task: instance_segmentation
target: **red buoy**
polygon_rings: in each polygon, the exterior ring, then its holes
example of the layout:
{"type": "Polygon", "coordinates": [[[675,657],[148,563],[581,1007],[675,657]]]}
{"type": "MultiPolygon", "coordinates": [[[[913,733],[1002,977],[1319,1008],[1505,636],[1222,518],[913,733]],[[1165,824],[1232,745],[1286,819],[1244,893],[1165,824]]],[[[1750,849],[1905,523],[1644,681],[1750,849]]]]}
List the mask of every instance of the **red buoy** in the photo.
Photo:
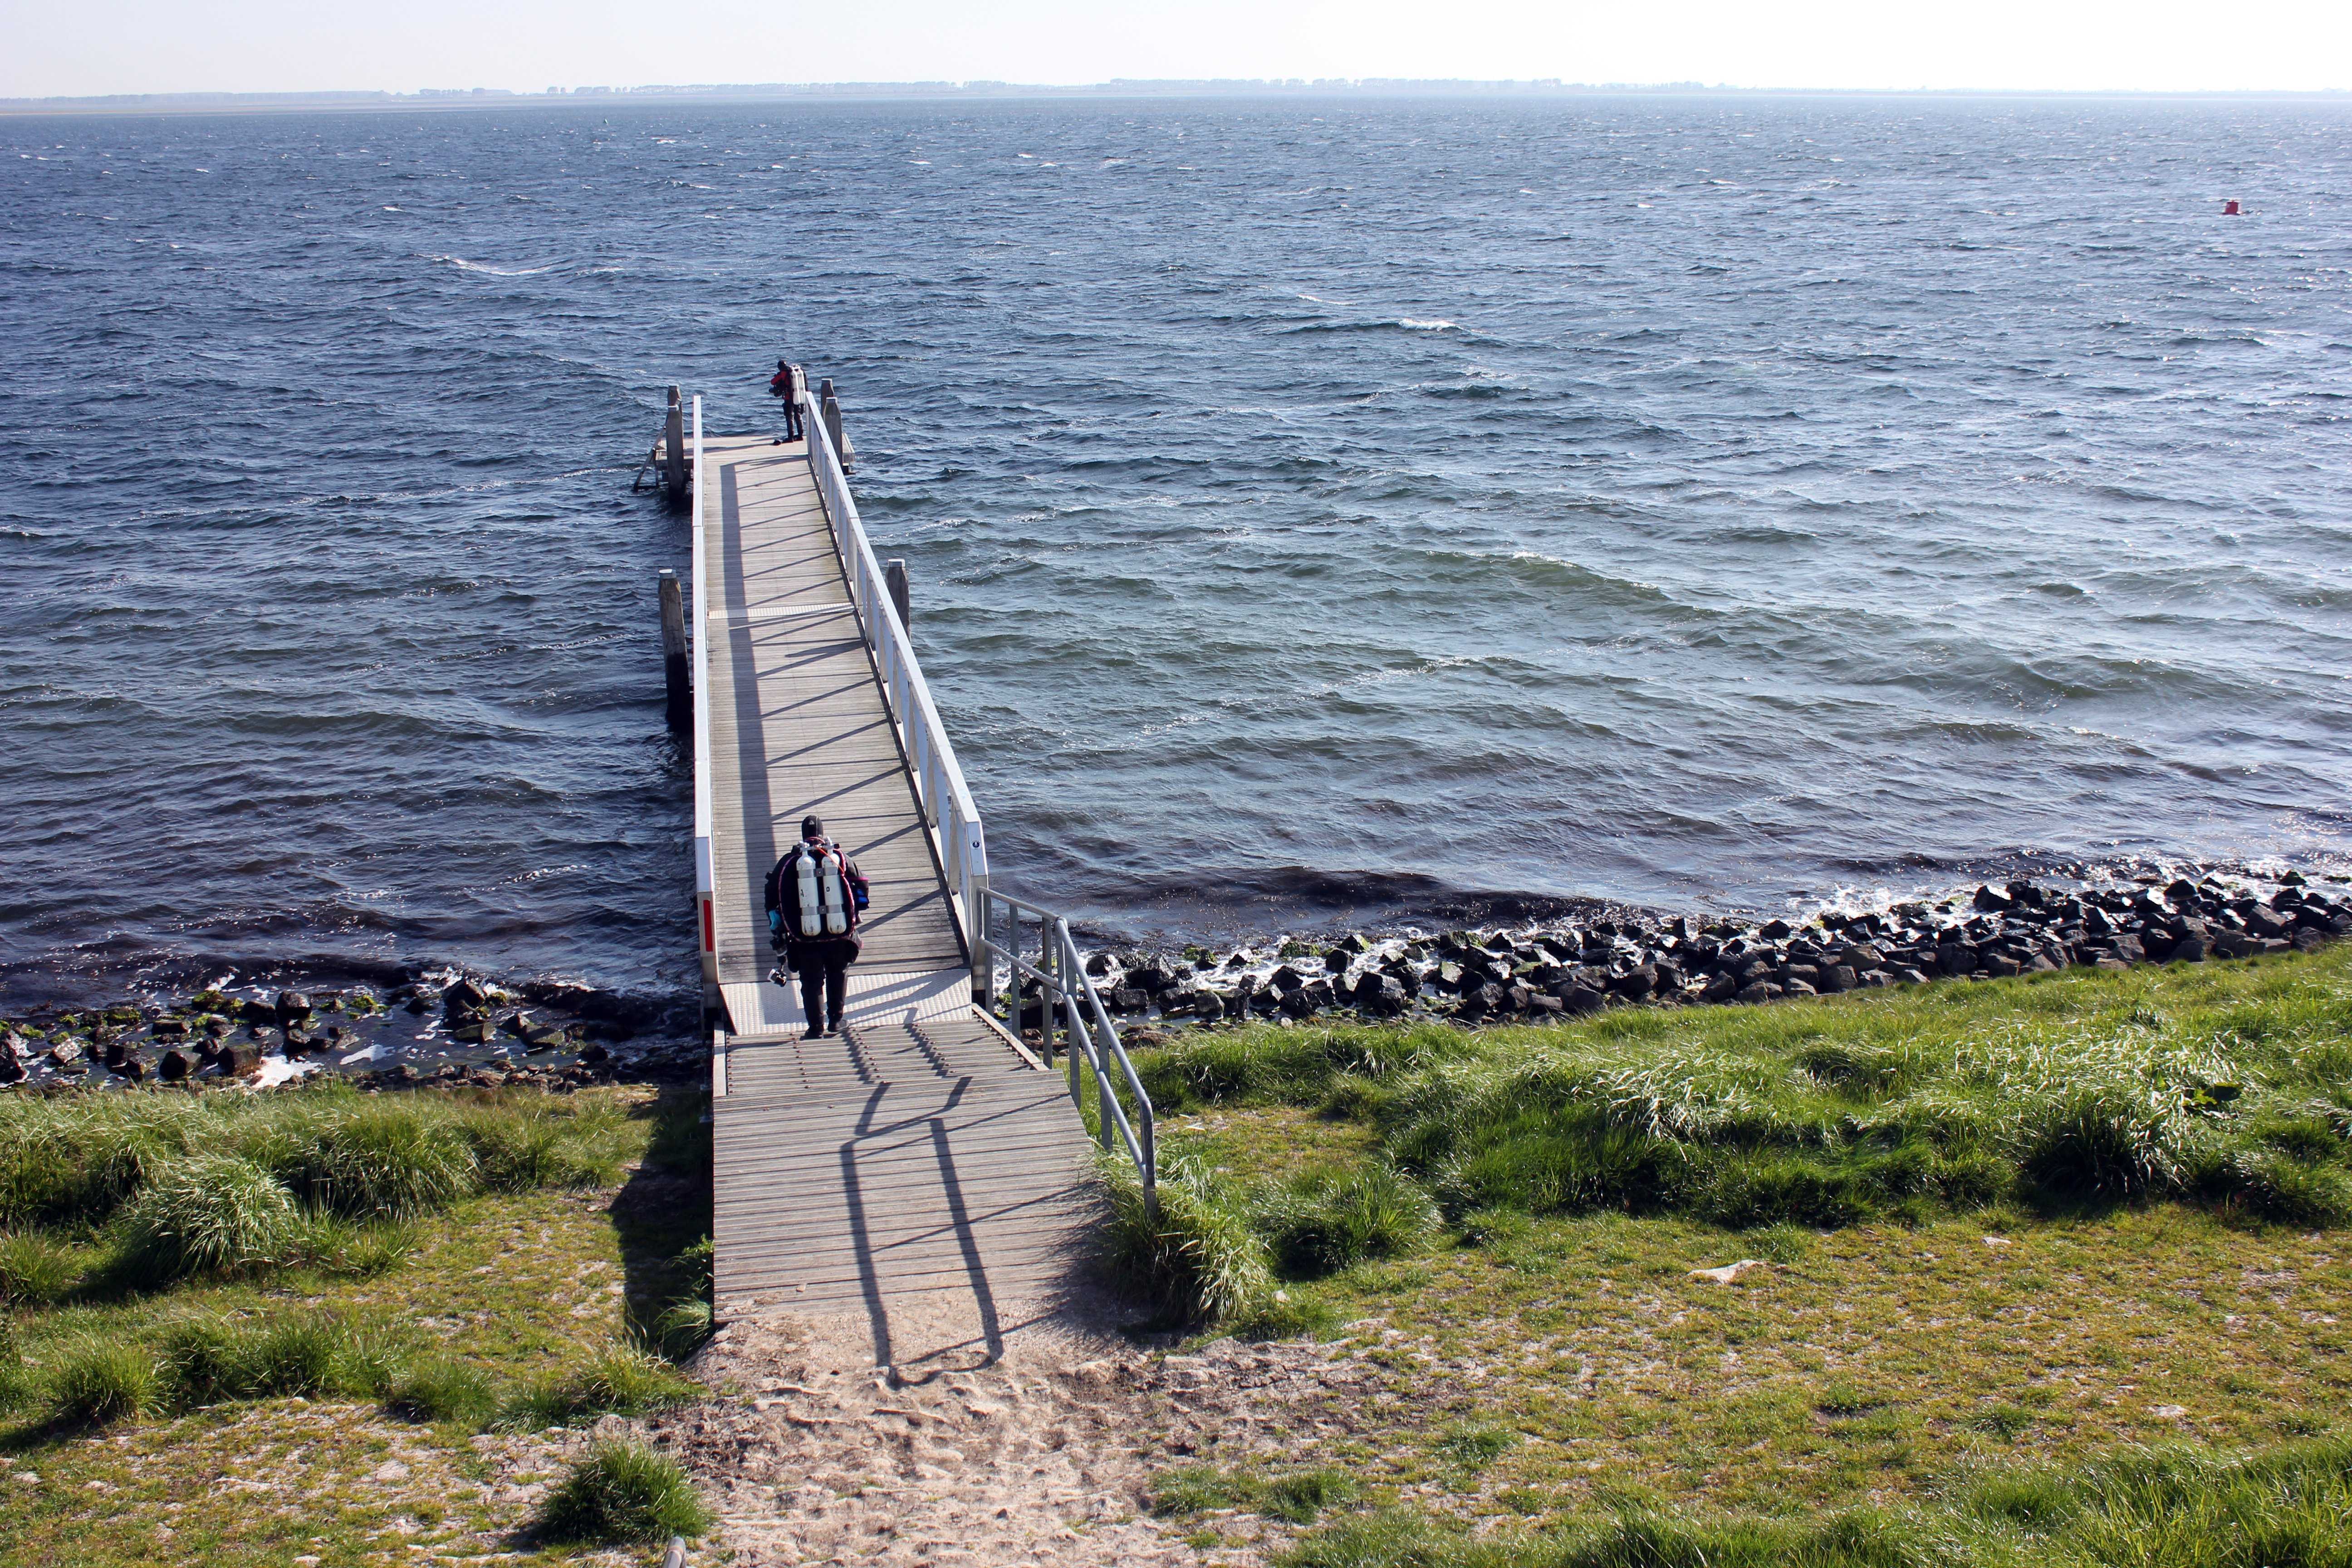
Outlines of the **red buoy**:
{"type": "Polygon", "coordinates": [[[2225,200],[2223,216],[2242,216],[2241,211],[2240,202],[2234,199],[2225,200]]]}

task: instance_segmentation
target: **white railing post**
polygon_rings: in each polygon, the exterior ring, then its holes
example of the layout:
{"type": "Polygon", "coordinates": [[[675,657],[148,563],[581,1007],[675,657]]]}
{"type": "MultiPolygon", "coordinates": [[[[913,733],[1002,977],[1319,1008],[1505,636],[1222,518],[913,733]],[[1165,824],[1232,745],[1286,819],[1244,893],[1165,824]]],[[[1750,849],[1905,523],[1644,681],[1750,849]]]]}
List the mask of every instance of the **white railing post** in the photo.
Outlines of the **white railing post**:
{"type": "MultiPolygon", "coordinates": [[[[977,931],[975,889],[985,889],[986,867],[983,826],[945,731],[849,492],[833,433],[807,396],[808,379],[796,376],[796,393],[803,400],[808,459],[834,534],[853,603],[902,748],[919,815],[929,833],[951,898],[961,899],[962,925],[977,931]]],[[[980,959],[978,942],[967,942],[977,976],[980,959]]]]}
{"type": "Polygon", "coordinates": [[[718,990],[719,974],[715,926],[715,868],[712,851],[714,802],[709,741],[710,658],[709,647],[712,610],[709,601],[709,546],[706,537],[709,509],[701,398],[698,394],[692,403],[691,561],[693,604],[692,644],[694,833],[698,943],[707,1007],[718,990]]]}

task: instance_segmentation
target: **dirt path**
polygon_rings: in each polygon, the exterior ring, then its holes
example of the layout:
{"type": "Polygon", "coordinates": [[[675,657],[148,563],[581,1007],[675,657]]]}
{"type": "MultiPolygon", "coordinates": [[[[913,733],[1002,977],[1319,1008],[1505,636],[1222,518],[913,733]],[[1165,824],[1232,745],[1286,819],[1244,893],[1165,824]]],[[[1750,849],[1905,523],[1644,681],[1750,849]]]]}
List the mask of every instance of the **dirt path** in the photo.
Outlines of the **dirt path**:
{"type": "Polygon", "coordinates": [[[1244,1547],[1195,1552],[1179,1529],[1149,1516],[1145,1496],[1151,1470],[1255,1426],[1245,1390],[1219,1390],[1196,1359],[1173,1371],[1116,1331],[1138,1314],[1104,1297],[1079,1295],[1045,1305],[1001,1303],[985,1314],[969,1295],[943,1295],[894,1300],[886,1316],[811,1317],[755,1307],[738,1314],[695,1362],[698,1377],[735,1394],[656,1425],[656,1439],[677,1453],[722,1514],[711,1561],[750,1565],[846,1563],[893,1564],[1256,1565],[1261,1558],[1244,1547]]]}

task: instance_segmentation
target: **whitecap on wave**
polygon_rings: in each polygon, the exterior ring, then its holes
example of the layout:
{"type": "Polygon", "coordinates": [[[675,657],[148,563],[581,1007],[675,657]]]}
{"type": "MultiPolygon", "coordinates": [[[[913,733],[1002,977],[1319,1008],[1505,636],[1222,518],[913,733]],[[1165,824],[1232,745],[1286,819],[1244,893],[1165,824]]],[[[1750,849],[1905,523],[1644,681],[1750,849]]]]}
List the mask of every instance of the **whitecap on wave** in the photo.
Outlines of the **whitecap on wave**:
{"type": "Polygon", "coordinates": [[[502,277],[517,277],[541,274],[555,270],[556,264],[530,268],[507,268],[472,261],[459,257],[442,255],[431,255],[426,259],[450,264],[464,270],[502,277]]]}

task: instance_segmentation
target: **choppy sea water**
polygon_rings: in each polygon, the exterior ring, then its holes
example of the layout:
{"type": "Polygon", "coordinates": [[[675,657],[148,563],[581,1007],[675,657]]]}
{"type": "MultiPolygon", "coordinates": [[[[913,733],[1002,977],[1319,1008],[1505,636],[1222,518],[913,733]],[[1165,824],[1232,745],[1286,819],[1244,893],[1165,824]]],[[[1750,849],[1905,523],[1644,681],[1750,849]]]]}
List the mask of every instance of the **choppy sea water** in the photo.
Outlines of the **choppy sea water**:
{"type": "Polygon", "coordinates": [[[2340,860],[2348,842],[2344,674],[2352,647],[2352,104],[1613,98],[1540,103],[1134,102],[0,120],[0,985],[442,963],[655,993],[688,983],[688,784],[662,724],[654,573],[687,559],[683,524],[628,488],[670,381],[703,390],[717,430],[763,428],[767,367],[786,352],[840,384],[877,545],[911,563],[919,646],[985,814],[998,879],[1120,930],[1224,928],[1537,908],[1552,898],[1756,911],[2140,858],[2340,860]]]}

